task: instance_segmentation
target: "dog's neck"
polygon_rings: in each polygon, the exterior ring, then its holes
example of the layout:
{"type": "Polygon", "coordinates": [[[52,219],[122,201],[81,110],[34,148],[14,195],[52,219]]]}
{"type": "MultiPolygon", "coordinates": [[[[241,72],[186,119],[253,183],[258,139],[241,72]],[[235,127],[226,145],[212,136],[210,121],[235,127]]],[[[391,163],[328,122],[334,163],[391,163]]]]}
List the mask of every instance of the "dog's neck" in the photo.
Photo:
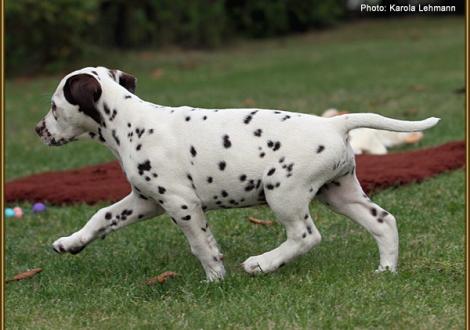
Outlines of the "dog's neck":
{"type": "Polygon", "coordinates": [[[127,149],[132,147],[133,137],[140,134],[142,123],[145,123],[145,108],[150,105],[134,95],[129,96],[126,100],[124,96],[117,98],[111,98],[105,99],[97,105],[97,109],[101,115],[102,119],[102,123],[94,128],[88,135],[93,139],[107,146],[116,155],[127,149]],[[116,99],[123,99],[123,102],[117,102],[116,99]]]}

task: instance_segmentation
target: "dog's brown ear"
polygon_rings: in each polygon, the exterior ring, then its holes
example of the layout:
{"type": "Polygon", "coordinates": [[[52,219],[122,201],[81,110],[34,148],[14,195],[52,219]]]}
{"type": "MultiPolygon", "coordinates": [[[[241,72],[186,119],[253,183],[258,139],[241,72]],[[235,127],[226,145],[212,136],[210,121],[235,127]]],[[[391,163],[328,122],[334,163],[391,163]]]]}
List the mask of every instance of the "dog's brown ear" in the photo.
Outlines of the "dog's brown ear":
{"type": "Polygon", "coordinates": [[[133,76],[124,72],[119,70],[114,69],[108,71],[109,76],[115,81],[132,93],[135,94],[136,86],[137,79],[133,76]]]}
{"type": "Polygon", "coordinates": [[[77,74],[68,78],[64,86],[64,96],[69,103],[79,106],[79,111],[89,116],[99,124],[103,124],[103,119],[95,105],[102,93],[101,87],[98,81],[92,76],[88,74],[77,74]]]}
{"type": "Polygon", "coordinates": [[[120,71],[119,80],[119,84],[125,88],[130,92],[134,94],[135,94],[136,86],[137,79],[133,76],[124,72],[120,71]]]}

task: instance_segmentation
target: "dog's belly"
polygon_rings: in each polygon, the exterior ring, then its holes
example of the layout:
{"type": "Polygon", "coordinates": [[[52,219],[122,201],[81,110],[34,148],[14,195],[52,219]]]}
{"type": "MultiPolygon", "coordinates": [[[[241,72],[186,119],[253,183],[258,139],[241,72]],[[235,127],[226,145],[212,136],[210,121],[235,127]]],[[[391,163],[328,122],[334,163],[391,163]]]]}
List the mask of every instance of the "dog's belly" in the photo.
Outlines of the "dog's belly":
{"type": "Polygon", "coordinates": [[[258,174],[232,174],[234,175],[227,174],[223,180],[221,176],[204,176],[197,173],[194,176],[194,183],[195,191],[204,209],[232,208],[233,207],[245,207],[260,204],[265,202],[262,171],[258,174]],[[210,185],[208,180],[212,181],[210,185]]]}

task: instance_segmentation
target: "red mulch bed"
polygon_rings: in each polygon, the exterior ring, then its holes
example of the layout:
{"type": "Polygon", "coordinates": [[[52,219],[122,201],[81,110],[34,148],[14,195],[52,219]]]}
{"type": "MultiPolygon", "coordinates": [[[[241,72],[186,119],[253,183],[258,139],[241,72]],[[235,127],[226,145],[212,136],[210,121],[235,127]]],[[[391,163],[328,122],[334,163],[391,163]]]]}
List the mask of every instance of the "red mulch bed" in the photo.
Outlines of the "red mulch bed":
{"type": "MultiPolygon", "coordinates": [[[[100,201],[118,201],[130,192],[130,187],[118,163],[114,162],[84,167],[79,169],[53,172],[40,173],[8,182],[5,187],[5,200],[9,203],[24,201],[33,202],[44,202],[57,205],[81,203],[93,204],[100,201]]],[[[465,141],[458,141],[444,144],[439,146],[421,150],[380,155],[360,155],[356,157],[357,163],[357,175],[364,190],[368,193],[389,187],[418,182],[443,172],[465,167],[465,141]]]]}

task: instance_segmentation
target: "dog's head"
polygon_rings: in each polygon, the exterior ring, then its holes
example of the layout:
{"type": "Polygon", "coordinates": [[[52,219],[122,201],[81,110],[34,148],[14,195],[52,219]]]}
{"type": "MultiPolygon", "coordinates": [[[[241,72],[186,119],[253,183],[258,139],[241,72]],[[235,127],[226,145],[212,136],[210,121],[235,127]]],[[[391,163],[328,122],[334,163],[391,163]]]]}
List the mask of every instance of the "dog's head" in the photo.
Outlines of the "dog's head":
{"type": "Polygon", "coordinates": [[[105,126],[103,115],[97,106],[99,102],[103,97],[103,91],[105,87],[108,94],[119,91],[122,87],[135,94],[136,82],[136,78],[119,70],[112,70],[102,67],[88,67],[69,74],[62,79],[52,97],[50,110],[46,115],[36,126],[35,130],[45,144],[52,146],[62,145],[74,140],[86,133],[91,132],[96,132],[98,128],[105,126]]]}

